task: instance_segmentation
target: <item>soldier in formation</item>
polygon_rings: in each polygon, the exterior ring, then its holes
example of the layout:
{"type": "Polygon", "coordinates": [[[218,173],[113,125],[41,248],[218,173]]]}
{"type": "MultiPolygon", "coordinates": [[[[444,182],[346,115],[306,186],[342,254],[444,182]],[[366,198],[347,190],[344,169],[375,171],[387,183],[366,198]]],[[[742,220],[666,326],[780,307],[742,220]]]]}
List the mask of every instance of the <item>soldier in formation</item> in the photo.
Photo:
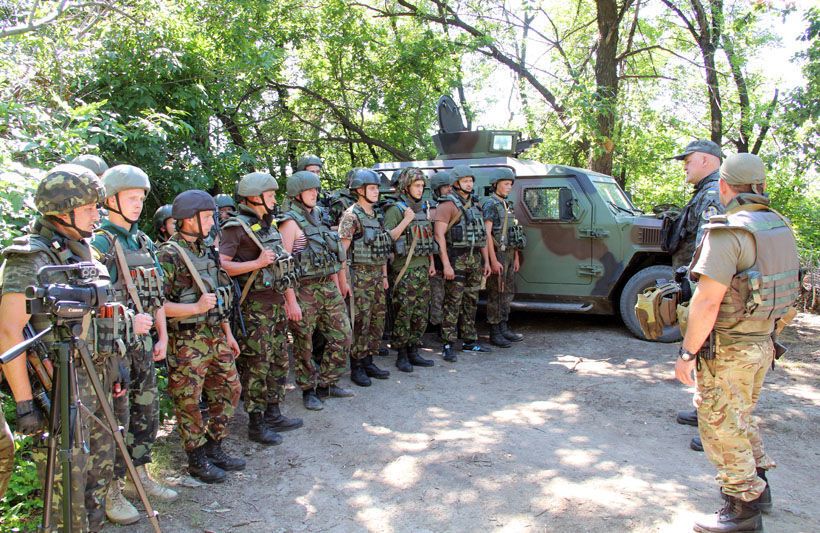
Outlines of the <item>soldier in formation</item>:
{"type": "MultiPolygon", "coordinates": [[[[148,176],[139,168],[128,165],[118,165],[107,170],[101,178],[105,189],[108,215],[94,235],[91,244],[99,259],[108,270],[115,300],[123,303],[135,312],[137,319],[154,326],[159,340],[154,343],[151,335],[140,335],[133,344],[126,347],[124,364],[129,370],[130,386],[127,394],[114,398],[113,408],[119,422],[126,430],[126,441],[130,456],[148,496],[164,501],[173,501],[177,496],[176,492],[155,482],[150,478],[145,465],[151,462],[151,449],[156,439],[159,425],[159,396],[154,362],[165,358],[168,339],[164,309],[163,281],[153,242],[137,227],[145,198],[151,187],[148,176]]],[[[112,523],[131,524],[139,519],[138,510],[121,494],[126,471],[124,459],[118,456],[106,499],[106,516],[112,523]]],[[[137,490],[130,481],[126,485],[126,492],[135,495],[137,490]]]]}
{"type": "MultiPolygon", "coordinates": [[[[429,315],[429,323],[438,329],[439,333],[442,320],[443,311],[444,289],[443,267],[439,256],[437,253],[434,258],[436,273],[430,277],[430,289],[431,293],[429,315]]],[[[433,221],[437,203],[452,192],[450,183],[451,179],[450,173],[446,171],[437,171],[430,179],[430,187],[433,199],[428,215],[428,220],[433,221]]]]}
{"type": "Polygon", "coordinates": [[[706,456],[718,470],[717,478],[724,504],[721,510],[708,519],[695,522],[694,531],[715,533],[763,532],[762,514],[771,511],[772,499],[767,472],[776,465],[765,451],[753,412],[767,371],[772,366],[774,354],[773,337],[798,294],[799,259],[794,235],[786,219],[770,208],[765,190],[765,166],[758,156],[744,153],[728,157],[719,172],[719,198],[727,214],[711,216],[691,262],[690,274],[698,283],[688,307],[685,334],[675,368],[675,376],[684,384],[696,387],[698,427],[706,456]]]}
{"type": "Polygon", "coordinates": [[[167,241],[175,231],[175,222],[171,215],[172,211],[172,204],[166,204],[159,207],[154,214],[153,219],[154,228],[157,238],[161,242],[167,241]]]}

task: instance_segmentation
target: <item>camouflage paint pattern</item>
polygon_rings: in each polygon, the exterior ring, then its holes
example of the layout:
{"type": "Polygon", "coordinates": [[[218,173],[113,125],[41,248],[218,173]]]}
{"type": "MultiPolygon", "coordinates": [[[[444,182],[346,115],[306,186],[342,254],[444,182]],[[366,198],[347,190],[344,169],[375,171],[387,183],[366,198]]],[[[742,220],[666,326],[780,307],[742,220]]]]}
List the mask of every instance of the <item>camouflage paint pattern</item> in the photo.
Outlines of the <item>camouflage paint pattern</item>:
{"type": "Polygon", "coordinates": [[[4,413],[0,409],[0,499],[2,499],[8,486],[9,480],[14,469],[14,443],[13,436],[9,427],[5,420],[4,413]]]}
{"type": "Polygon", "coordinates": [[[453,343],[459,336],[464,340],[476,341],[478,337],[475,325],[478,297],[481,281],[483,274],[482,256],[478,250],[472,253],[463,253],[457,256],[453,262],[455,276],[454,280],[445,280],[444,285],[445,290],[441,328],[443,341],[447,343],[453,343]]]}
{"type": "Polygon", "coordinates": [[[247,336],[238,339],[242,351],[236,362],[244,393],[244,404],[246,412],[263,412],[269,404],[280,404],[284,399],[286,382],[289,369],[289,362],[287,348],[287,321],[283,305],[267,303],[254,299],[251,292],[241,308],[245,322],[249,327],[247,336]]]}
{"type": "Polygon", "coordinates": [[[224,439],[228,433],[227,423],[233,415],[238,404],[241,387],[233,355],[219,326],[210,327],[204,325],[188,331],[172,331],[167,359],[169,372],[168,391],[174,402],[178,428],[185,451],[189,452],[205,444],[208,436],[217,441],[224,439]],[[200,397],[204,399],[208,407],[209,418],[206,424],[199,408],[200,397]]]}
{"type": "Polygon", "coordinates": [[[706,456],[718,470],[716,478],[725,494],[747,501],[755,500],[765,489],[766,483],[756,475],[756,468],[771,469],[776,464],[766,455],[753,411],[757,404],[766,374],[772,363],[773,345],[770,339],[754,342],[733,340],[718,334],[716,345],[716,356],[713,360],[701,361],[700,368],[697,372],[697,394],[702,400],[697,410],[700,435],[706,456]]]}
{"type": "Polygon", "coordinates": [[[434,325],[438,326],[442,323],[445,280],[440,270],[435,275],[429,278],[430,288],[429,317],[429,322],[434,325]]]}
{"type": "Polygon", "coordinates": [[[352,265],[350,269],[355,316],[353,322],[353,332],[350,356],[351,360],[359,360],[369,355],[377,355],[380,345],[385,326],[386,309],[386,293],[383,289],[383,276],[382,265],[352,265]]]}
{"type": "Polygon", "coordinates": [[[417,346],[426,329],[428,318],[428,308],[430,304],[430,279],[427,265],[414,267],[409,267],[400,281],[395,283],[396,272],[394,272],[392,284],[393,290],[392,296],[393,310],[395,317],[392,336],[392,347],[395,348],[417,346]]]}
{"type": "Polygon", "coordinates": [[[496,249],[496,257],[501,264],[503,269],[501,274],[492,274],[487,280],[486,286],[487,304],[486,310],[488,323],[494,325],[509,320],[510,306],[515,294],[515,273],[513,269],[515,251],[511,251],[500,252],[496,249]]]}
{"type": "Polygon", "coordinates": [[[305,280],[297,292],[297,298],[302,311],[302,320],[297,322],[290,321],[289,325],[293,340],[293,352],[295,368],[296,382],[302,390],[335,384],[345,371],[348,353],[351,343],[351,326],[341,294],[335,284],[329,277],[323,280],[305,280]],[[319,366],[313,361],[312,342],[314,331],[320,332],[327,342],[319,366]]]}

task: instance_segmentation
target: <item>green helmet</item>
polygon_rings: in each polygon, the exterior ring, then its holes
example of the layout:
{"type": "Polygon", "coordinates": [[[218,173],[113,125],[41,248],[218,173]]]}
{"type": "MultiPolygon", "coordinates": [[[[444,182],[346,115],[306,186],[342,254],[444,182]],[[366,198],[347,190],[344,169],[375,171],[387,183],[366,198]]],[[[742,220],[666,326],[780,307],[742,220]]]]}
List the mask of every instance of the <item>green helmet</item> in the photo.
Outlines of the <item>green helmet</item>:
{"type": "Polygon", "coordinates": [[[450,172],[450,185],[454,185],[459,179],[466,177],[475,177],[475,173],[473,169],[466,165],[460,165],[453,168],[450,172]]]}
{"type": "Polygon", "coordinates": [[[421,169],[414,167],[406,167],[401,170],[397,179],[397,191],[407,191],[410,186],[415,182],[421,180],[427,185],[427,177],[421,169]]]}
{"type": "Polygon", "coordinates": [[[494,185],[500,181],[510,180],[514,182],[515,178],[515,174],[511,168],[505,167],[501,167],[493,170],[493,174],[489,182],[490,186],[496,186],[494,185]]]}
{"type": "Polygon", "coordinates": [[[319,176],[312,172],[308,171],[297,171],[287,178],[286,187],[286,192],[289,197],[294,198],[305,191],[314,188],[319,189],[321,188],[321,184],[319,176]]]}
{"type": "Polygon", "coordinates": [[[214,200],[211,195],[204,191],[200,190],[187,190],[177,195],[173,202],[171,216],[178,221],[184,219],[191,218],[201,211],[216,211],[216,206],[214,200]]]}
{"type": "Polygon", "coordinates": [[[153,217],[153,221],[155,229],[159,233],[161,228],[163,227],[167,219],[172,217],[172,204],[166,204],[159,207],[156,211],[153,217]]]}
{"type": "Polygon", "coordinates": [[[451,185],[451,174],[446,171],[438,171],[431,177],[430,182],[430,187],[434,195],[438,195],[438,192],[441,187],[451,185]]]}
{"type": "Polygon", "coordinates": [[[103,204],[105,197],[105,191],[97,176],[86,167],[73,164],[61,164],[51,169],[38,185],[34,199],[37,210],[44,216],[70,214],[76,208],[90,204],[103,204]]]}
{"type": "Polygon", "coordinates": [[[297,172],[300,171],[305,171],[307,166],[314,165],[318,166],[323,169],[324,163],[322,159],[316,155],[312,154],[308,154],[303,156],[298,160],[296,168],[297,172]]]}
{"type": "Polygon", "coordinates": [[[352,191],[370,184],[379,186],[381,182],[378,174],[373,170],[366,168],[359,167],[351,170],[347,173],[346,179],[348,184],[348,188],[352,191]]]}
{"type": "Polygon", "coordinates": [[[139,168],[131,165],[118,165],[106,170],[101,179],[105,189],[107,197],[112,197],[124,190],[135,189],[144,189],[146,193],[150,192],[151,187],[149,179],[146,173],[139,168]]]}
{"type": "Polygon", "coordinates": [[[243,197],[260,196],[264,192],[272,190],[278,190],[279,186],[276,180],[271,174],[263,172],[253,172],[243,176],[237,184],[237,194],[243,197]]]}
{"type": "Polygon", "coordinates": [[[90,170],[99,177],[103,175],[109,168],[106,162],[99,156],[88,154],[84,154],[74,158],[69,162],[72,164],[83,166],[90,170]]]}
{"type": "Polygon", "coordinates": [[[226,207],[236,208],[236,203],[232,197],[224,193],[220,193],[213,197],[216,207],[220,209],[226,207]]]}

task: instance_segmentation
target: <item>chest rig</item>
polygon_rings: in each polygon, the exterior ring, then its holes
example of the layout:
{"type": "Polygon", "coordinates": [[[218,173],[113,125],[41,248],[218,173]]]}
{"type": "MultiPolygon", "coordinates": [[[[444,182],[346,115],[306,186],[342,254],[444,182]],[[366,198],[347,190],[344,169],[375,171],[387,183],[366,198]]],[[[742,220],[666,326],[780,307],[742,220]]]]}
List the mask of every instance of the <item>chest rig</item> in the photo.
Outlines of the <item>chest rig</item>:
{"type": "Polygon", "coordinates": [[[452,201],[460,211],[460,215],[455,223],[450,226],[446,235],[446,239],[448,246],[458,251],[469,251],[486,246],[487,240],[487,235],[481,212],[471,201],[467,206],[458,194],[454,193],[444,197],[443,201],[452,201]]]}
{"type": "Polygon", "coordinates": [[[356,204],[350,208],[357,218],[361,227],[361,232],[354,236],[349,251],[352,264],[371,265],[384,265],[392,254],[393,248],[393,241],[389,234],[384,228],[378,216],[369,216],[360,205],[356,204]]]}
{"type": "Polygon", "coordinates": [[[524,248],[527,242],[523,227],[519,223],[515,217],[512,201],[502,199],[494,194],[487,201],[486,205],[495,211],[497,221],[493,223],[492,232],[492,237],[497,250],[503,252],[509,249],[515,249],[519,250],[524,248]]]}
{"type": "MultiPolygon", "coordinates": [[[[425,256],[434,255],[439,253],[439,248],[437,242],[435,241],[433,224],[428,218],[426,209],[428,206],[426,202],[419,202],[419,207],[418,212],[414,210],[415,214],[414,218],[406,228],[400,237],[394,243],[394,249],[396,254],[400,256],[405,256],[409,254],[413,242],[416,243],[411,255],[415,256],[425,256]]],[[[402,195],[397,203],[393,204],[402,212],[410,205],[407,198],[402,195]]]]}
{"type": "Polygon", "coordinates": [[[273,251],[276,255],[276,260],[265,268],[237,276],[237,279],[243,288],[243,293],[267,290],[272,289],[280,293],[295,286],[299,277],[298,266],[294,257],[286,251],[282,243],[281,235],[273,224],[265,226],[253,210],[244,205],[240,205],[238,214],[230,218],[223,224],[222,228],[241,227],[246,234],[260,249],[273,251]]]}
{"type": "Polygon", "coordinates": [[[135,235],[139,248],[131,250],[120,242],[117,246],[117,234],[101,229],[96,232],[109,241],[109,251],[102,259],[110,273],[113,267],[117,267],[117,281],[112,284],[115,299],[138,311],[126,285],[125,273],[121,272],[120,265],[124,263],[137,294],[143,312],[153,315],[160,306],[162,299],[163,288],[162,273],[156,265],[155,254],[152,243],[147,235],[140,231],[135,235]]]}
{"type": "Polygon", "coordinates": [[[334,232],[326,225],[316,221],[298,202],[292,202],[290,210],[284,215],[283,220],[294,220],[303,232],[306,239],[306,245],[304,249],[294,254],[300,270],[302,278],[307,280],[331,275],[339,271],[345,256],[338,234],[334,232]]]}

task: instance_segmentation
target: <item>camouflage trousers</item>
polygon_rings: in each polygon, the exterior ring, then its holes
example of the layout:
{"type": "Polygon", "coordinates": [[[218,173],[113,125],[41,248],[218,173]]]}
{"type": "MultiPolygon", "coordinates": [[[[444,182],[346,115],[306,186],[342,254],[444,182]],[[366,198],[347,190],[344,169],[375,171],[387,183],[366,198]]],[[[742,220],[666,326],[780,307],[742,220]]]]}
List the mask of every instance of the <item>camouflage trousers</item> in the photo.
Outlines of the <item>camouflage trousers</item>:
{"type": "Polygon", "coordinates": [[[429,278],[430,290],[429,313],[429,322],[434,325],[440,325],[442,321],[443,310],[444,290],[445,281],[441,272],[439,271],[436,275],[429,278]]]}
{"type": "Polygon", "coordinates": [[[8,486],[9,480],[14,469],[14,441],[13,436],[4,416],[2,409],[0,409],[0,500],[2,500],[8,486]]]}
{"type": "Polygon", "coordinates": [[[482,258],[481,253],[477,250],[472,253],[461,253],[452,264],[455,274],[454,280],[445,280],[445,290],[441,328],[443,341],[450,344],[457,339],[460,331],[461,339],[474,341],[478,339],[475,323],[479,290],[483,273],[482,258]]]}
{"type": "Polygon", "coordinates": [[[718,470],[716,478],[724,493],[748,501],[756,500],[767,484],[756,475],[756,468],[771,469],[776,464],[766,455],[753,411],[758,401],[763,382],[772,361],[773,347],[770,339],[757,342],[737,342],[718,334],[715,359],[701,362],[700,368],[697,372],[697,391],[702,400],[698,410],[699,430],[706,456],[718,470]]]}
{"type": "Polygon", "coordinates": [[[219,325],[213,326],[200,326],[193,330],[172,332],[167,360],[169,370],[168,391],[174,402],[177,425],[185,451],[189,452],[205,444],[208,437],[219,442],[228,435],[228,422],[233,415],[238,404],[241,388],[233,354],[219,325]],[[200,397],[205,398],[210,416],[206,425],[199,407],[200,397]]]}
{"type": "Polygon", "coordinates": [[[383,271],[381,265],[353,265],[350,269],[353,298],[353,328],[350,355],[351,360],[359,360],[369,355],[374,355],[378,353],[385,326],[386,310],[386,294],[383,288],[383,271]]]}
{"type": "MultiPolygon", "coordinates": [[[[78,365],[77,370],[77,388],[83,408],[78,411],[77,422],[85,442],[75,442],[72,449],[71,488],[71,505],[72,529],[78,531],[100,531],[105,521],[104,504],[108,486],[112,479],[116,452],[114,439],[108,431],[108,426],[103,427],[93,417],[105,423],[105,416],[85,370],[78,365]],[[88,452],[83,449],[87,444],[88,452]]],[[[60,436],[59,431],[56,435],[58,455],[56,460],[53,484],[53,499],[51,509],[51,527],[54,531],[63,529],[62,510],[63,491],[62,486],[63,474],[59,456],[60,436]]],[[[32,459],[36,462],[40,484],[44,483],[45,479],[48,450],[48,441],[43,434],[35,437],[35,444],[32,451],[32,459]]],[[[92,371],[96,372],[107,395],[106,401],[111,402],[109,371],[105,363],[99,363],[92,371]]]]}
{"type": "MultiPolygon", "coordinates": [[[[150,336],[146,335],[136,344],[129,349],[127,355],[130,371],[130,384],[127,394],[113,400],[113,408],[119,424],[126,429],[125,441],[134,466],[140,466],[151,462],[151,450],[157,437],[159,422],[159,398],[156,371],[153,359],[153,342],[150,336]]],[[[114,476],[119,480],[127,473],[124,459],[118,455],[115,464],[114,476]]]]}
{"type": "Polygon", "coordinates": [[[420,340],[426,329],[428,317],[428,309],[430,298],[430,279],[427,265],[408,268],[400,281],[395,284],[395,277],[399,272],[394,272],[393,285],[393,307],[395,319],[392,340],[393,348],[415,346],[419,344],[420,340]]]}
{"type": "Polygon", "coordinates": [[[486,310],[488,323],[494,325],[509,320],[510,306],[515,294],[515,273],[513,269],[515,251],[497,252],[496,256],[498,260],[502,265],[503,269],[501,274],[492,274],[487,280],[486,290],[487,300],[487,308],[486,310]]]}
{"type": "Polygon", "coordinates": [[[297,322],[290,321],[289,325],[293,338],[293,351],[295,367],[296,382],[303,391],[319,386],[327,386],[336,383],[345,370],[348,352],[351,342],[351,326],[341,294],[333,281],[328,278],[320,281],[309,281],[298,289],[297,296],[302,312],[302,320],[297,322]],[[318,368],[312,357],[312,336],[317,329],[326,340],[323,357],[318,368]]]}
{"type": "Polygon", "coordinates": [[[246,336],[239,340],[242,351],[236,362],[244,393],[244,402],[246,413],[263,412],[269,404],[279,404],[284,400],[286,383],[289,367],[289,361],[287,349],[287,321],[283,304],[267,303],[254,299],[252,292],[243,304],[242,311],[245,322],[249,327],[246,336]]]}

